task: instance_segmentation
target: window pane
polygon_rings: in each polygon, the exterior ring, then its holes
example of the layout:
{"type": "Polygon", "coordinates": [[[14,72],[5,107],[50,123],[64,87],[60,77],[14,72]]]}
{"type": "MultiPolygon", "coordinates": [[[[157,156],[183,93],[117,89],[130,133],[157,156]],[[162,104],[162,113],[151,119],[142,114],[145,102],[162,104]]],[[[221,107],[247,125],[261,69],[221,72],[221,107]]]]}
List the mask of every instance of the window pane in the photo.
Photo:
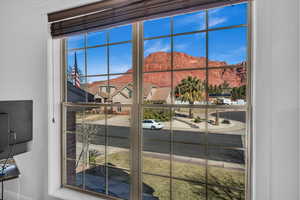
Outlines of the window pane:
{"type": "Polygon", "coordinates": [[[90,75],[108,74],[108,70],[107,55],[107,47],[96,47],[98,48],[93,48],[87,49],[87,74],[90,75]]]}
{"type": "MultiPolygon", "coordinates": [[[[120,75],[110,76],[109,79],[109,89],[110,102],[111,102],[117,105],[120,104],[130,104],[132,103],[133,93],[133,78],[131,74],[123,74],[125,75],[120,75]]],[[[117,110],[117,112],[122,113],[122,109],[120,106],[117,110]]]]}
{"type": "MultiPolygon", "coordinates": [[[[206,193],[205,184],[198,183],[179,180],[173,179],[172,182],[172,189],[173,193],[172,196],[172,200],[181,200],[185,199],[190,200],[206,200],[206,193]]],[[[198,175],[196,175],[193,177],[194,181],[203,181],[204,178],[205,180],[205,177],[198,175]]]]}
{"type": "Polygon", "coordinates": [[[105,107],[93,107],[89,109],[86,109],[85,114],[85,118],[84,122],[86,127],[87,125],[90,130],[91,136],[97,136],[95,139],[96,140],[100,139],[98,136],[104,136],[106,131],[104,127],[105,125],[105,120],[106,114],[105,107]]]}
{"type": "Polygon", "coordinates": [[[97,112],[98,108],[97,107],[85,108],[72,107],[68,107],[66,115],[67,125],[66,144],[67,158],[72,159],[81,160],[85,160],[87,157],[87,152],[89,155],[89,150],[99,150],[99,154],[101,151],[94,145],[100,142],[96,140],[100,138],[95,137],[101,130],[97,124],[94,124],[95,119],[99,117],[93,112],[97,112]],[[94,140],[93,144],[94,146],[90,149],[88,145],[91,140],[94,140]]]}
{"type": "Polygon", "coordinates": [[[115,168],[124,168],[129,169],[130,167],[129,153],[130,147],[130,119],[131,107],[115,107],[117,106],[110,107],[109,105],[107,113],[108,113],[107,126],[108,135],[107,142],[108,147],[107,152],[107,164],[115,168]]]}
{"type": "Polygon", "coordinates": [[[73,159],[77,161],[83,161],[84,159],[84,145],[85,139],[84,135],[79,135],[82,134],[81,131],[77,131],[75,135],[75,133],[67,133],[66,136],[66,153],[67,159],[73,159]]]}
{"type": "MultiPolygon", "coordinates": [[[[108,146],[107,165],[112,167],[116,167],[126,169],[130,169],[130,159],[129,161],[130,156],[129,152],[130,148],[130,142],[128,138],[123,138],[123,136],[119,136],[121,137],[108,137],[108,146]]],[[[111,126],[110,129],[113,129],[111,126]]],[[[130,128],[126,128],[127,130],[130,128]]]]}
{"type": "Polygon", "coordinates": [[[210,186],[212,187],[208,187],[208,200],[224,199],[229,200],[234,199],[241,200],[245,200],[245,190],[235,190],[230,188],[222,187],[216,187],[210,186]]]}
{"type": "Polygon", "coordinates": [[[70,78],[72,77],[72,73],[75,68],[76,65],[75,65],[77,62],[77,67],[78,73],[80,76],[84,76],[85,74],[85,54],[84,50],[80,50],[76,51],[70,51],[68,52],[67,65],[67,72],[68,78],[70,78]]]}
{"type": "MultiPolygon", "coordinates": [[[[179,131],[190,131],[190,133],[195,133],[195,135],[187,138],[191,139],[195,136],[197,136],[197,140],[198,142],[203,140],[200,136],[206,132],[206,109],[194,108],[182,108],[178,107],[173,109],[173,117],[175,121],[172,125],[174,131],[178,130],[179,131]]],[[[195,140],[190,140],[191,142],[195,142],[195,140]]],[[[183,134],[181,135],[186,135],[184,134],[183,134]]]]}
{"type": "Polygon", "coordinates": [[[145,21],[144,24],[144,38],[160,36],[169,35],[171,34],[171,18],[159,18],[161,19],[149,20],[145,21]]]}
{"type": "Polygon", "coordinates": [[[179,16],[174,16],[174,32],[175,34],[178,33],[188,32],[197,31],[205,29],[205,11],[201,11],[199,12],[194,12],[189,14],[177,15],[179,16]]]}
{"type": "Polygon", "coordinates": [[[88,47],[97,45],[101,45],[106,44],[106,32],[91,32],[87,34],[87,45],[88,47]]]}
{"type": "Polygon", "coordinates": [[[80,48],[84,48],[85,43],[85,39],[84,35],[75,35],[77,36],[68,37],[67,41],[67,45],[68,49],[80,48]]]}
{"type": "Polygon", "coordinates": [[[84,185],[84,176],[85,166],[84,162],[78,162],[74,160],[67,160],[65,161],[66,163],[66,184],[72,186],[77,187],[81,189],[83,189],[84,185]]]}
{"type": "Polygon", "coordinates": [[[85,172],[85,177],[84,182],[85,180],[85,190],[105,194],[106,192],[106,175],[105,175],[107,170],[106,170],[105,166],[101,165],[90,164],[85,172]]]}
{"type": "Polygon", "coordinates": [[[108,76],[98,76],[96,77],[90,77],[86,78],[87,80],[86,88],[87,94],[89,98],[89,102],[107,103],[109,100],[109,93],[108,80],[108,76]]]}
{"type": "Polygon", "coordinates": [[[240,68],[232,68],[216,69],[212,69],[208,70],[208,84],[209,102],[210,104],[227,105],[246,105],[246,96],[247,90],[246,92],[247,76],[247,72],[245,67],[240,68]]]}
{"type": "Polygon", "coordinates": [[[155,199],[164,200],[170,200],[170,179],[168,178],[160,177],[158,176],[146,175],[144,173],[143,178],[143,200],[155,199]]]}
{"type": "Polygon", "coordinates": [[[198,34],[186,35],[178,36],[174,37],[173,69],[195,68],[202,68],[206,67],[206,60],[205,55],[206,57],[205,38],[205,33],[200,33],[198,34]]]}
{"type": "MultiPolygon", "coordinates": [[[[83,77],[80,77],[79,79],[81,83],[80,83],[79,87],[73,83],[69,81],[67,83],[67,101],[70,102],[86,102],[87,100],[87,96],[88,94],[86,92],[87,88],[85,84],[83,83],[85,82],[83,77]]],[[[89,97],[91,97],[90,94],[89,97]]]]}
{"type": "Polygon", "coordinates": [[[244,190],[245,188],[245,182],[246,176],[245,165],[243,164],[239,164],[231,162],[227,162],[213,161],[210,160],[208,163],[208,184],[210,185],[226,187],[231,188],[237,190],[244,190]]]}
{"type": "MultiPolygon", "coordinates": [[[[177,139],[174,141],[173,146],[174,151],[173,154],[173,160],[172,165],[173,173],[173,177],[186,179],[187,180],[193,180],[194,175],[200,176],[204,176],[205,174],[205,165],[206,153],[205,146],[198,144],[201,142],[195,142],[187,143],[183,142],[187,139],[183,138],[181,139],[184,141],[180,141],[177,139]]],[[[189,134],[189,131],[185,133],[189,134]]],[[[178,135],[175,137],[179,138],[178,135]]]]}
{"type": "Polygon", "coordinates": [[[236,25],[247,24],[247,3],[242,3],[244,4],[239,4],[222,7],[211,9],[208,11],[209,17],[209,28],[213,28],[236,25]]]}
{"type": "Polygon", "coordinates": [[[172,125],[173,141],[173,160],[172,164],[173,174],[174,177],[182,178],[188,180],[193,180],[192,178],[197,175],[198,176],[204,176],[206,170],[205,166],[206,152],[205,148],[206,140],[206,130],[205,109],[174,108],[173,111],[172,125]]]}
{"type": "Polygon", "coordinates": [[[116,73],[125,73],[129,71],[130,69],[132,72],[132,46],[131,42],[126,44],[114,45],[109,47],[110,54],[109,52],[110,59],[109,63],[110,69],[109,73],[111,74],[116,73]]]}
{"type": "Polygon", "coordinates": [[[111,43],[122,42],[131,40],[132,34],[132,26],[130,25],[125,25],[127,26],[122,26],[110,29],[109,32],[109,43],[111,43]]]}
{"type": "Polygon", "coordinates": [[[208,138],[208,144],[211,145],[236,148],[245,148],[246,123],[246,110],[228,109],[209,109],[208,116],[208,129],[209,133],[208,138]]]}
{"type": "Polygon", "coordinates": [[[118,197],[116,198],[126,199],[126,200],[130,198],[130,189],[131,185],[130,181],[131,177],[130,176],[130,172],[126,170],[115,168],[108,167],[108,194],[111,196],[118,197]]]}
{"type": "Polygon", "coordinates": [[[170,138],[171,134],[170,129],[171,114],[169,109],[159,108],[144,108],[143,113],[144,113],[143,120],[147,119],[150,123],[142,123],[143,133],[143,171],[154,174],[160,174],[170,176],[170,153],[171,147],[170,138]]]}
{"type": "Polygon", "coordinates": [[[171,72],[159,72],[157,73],[144,73],[143,81],[143,88],[144,102],[148,104],[167,104],[171,103],[171,72]]]}
{"type": "Polygon", "coordinates": [[[171,68],[171,39],[169,38],[161,38],[163,39],[146,40],[144,43],[144,71],[159,71],[170,70],[171,68]]]}
{"type": "Polygon", "coordinates": [[[208,159],[210,160],[223,162],[239,164],[245,164],[245,153],[243,150],[233,149],[228,149],[216,147],[209,147],[208,150],[208,159]]]}
{"type": "Polygon", "coordinates": [[[73,133],[77,133],[76,132],[80,126],[83,126],[83,121],[82,121],[84,114],[84,108],[68,107],[66,109],[66,131],[73,133]]]}
{"type": "Polygon", "coordinates": [[[205,84],[206,78],[206,71],[204,70],[192,70],[188,71],[177,71],[173,72],[173,77],[174,99],[174,103],[177,104],[190,104],[188,105],[197,104],[206,104],[206,92],[205,88],[206,82],[205,84]]]}
{"type": "Polygon", "coordinates": [[[229,65],[240,65],[244,64],[247,60],[247,28],[242,27],[240,28],[229,29],[223,30],[213,31],[209,32],[209,60],[211,61],[209,64],[210,67],[217,67],[229,65]]]}
{"type": "Polygon", "coordinates": [[[105,163],[105,142],[106,144],[105,136],[91,135],[88,138],[88,162],[87,162],[89,166],[102,165],[106,164],[105,163]]]}

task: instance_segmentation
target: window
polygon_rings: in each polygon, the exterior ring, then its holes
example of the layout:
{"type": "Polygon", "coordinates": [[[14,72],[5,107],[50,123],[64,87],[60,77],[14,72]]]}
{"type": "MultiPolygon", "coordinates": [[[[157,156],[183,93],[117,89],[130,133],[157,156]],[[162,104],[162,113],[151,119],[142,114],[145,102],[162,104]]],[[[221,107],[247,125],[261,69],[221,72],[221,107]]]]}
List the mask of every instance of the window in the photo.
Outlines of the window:
{"type": "Polygon", "coordinates": [[[63,144],[63,186],[111,199],[171,200],[191,199],[210,200],[214,199],[237,200],[247,200],[249,163],[249,153],[248,140],[250,132],[250,70],[248,52],[248,3],[237,4],[168,17],[150,20],[69,37],[65,41],[66,66],[64,114],[63,144]],[[138,185],[143,189],[137,190],[138,185]]]}

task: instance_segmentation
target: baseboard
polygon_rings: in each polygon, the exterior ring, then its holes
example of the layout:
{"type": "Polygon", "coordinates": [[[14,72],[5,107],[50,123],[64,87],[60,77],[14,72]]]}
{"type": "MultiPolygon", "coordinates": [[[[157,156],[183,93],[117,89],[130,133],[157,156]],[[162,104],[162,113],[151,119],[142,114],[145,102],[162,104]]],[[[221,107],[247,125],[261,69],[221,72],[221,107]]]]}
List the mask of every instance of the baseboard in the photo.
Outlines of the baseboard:
{"type": "Polygon", "coordinates": [[[33,200],[33,198],[27,197],[22,195],[15,192],[10,191],[6,190],[4,190],[4,200],[33,200]]]}

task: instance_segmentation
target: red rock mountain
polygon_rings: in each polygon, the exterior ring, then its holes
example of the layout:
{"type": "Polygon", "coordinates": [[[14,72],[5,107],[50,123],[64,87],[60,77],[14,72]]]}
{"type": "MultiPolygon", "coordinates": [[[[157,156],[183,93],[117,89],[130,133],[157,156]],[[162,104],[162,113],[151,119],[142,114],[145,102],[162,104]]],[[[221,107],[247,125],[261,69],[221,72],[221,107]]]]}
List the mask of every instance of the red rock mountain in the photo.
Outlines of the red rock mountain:
{"type": "MultiPolygon", "coordinates": [[[[156,72],[159,71],[171,70],[171,57],[172,57],[171,53],[161,52],[155,52],[146,57],[144,61],[144,72],[148,73],[145,73],[143,78],[145,83],[150,83],[159,87],[171,87],[171,72],[156,72]]],[[[206,70],[187,70],[190,69],[205,68],[206,64],[206,58],[202,57],[196,57],[188,55],[184,53],[174,52],[173,55],[173,69],[186,69],[186,71],[178,71],[174,72],[173,79],[173,86],[175,86],[183,79],[189,76],[197,77],[202,80],[206,79],[206,70]]],[[[228,69],[212,69],[208,70],[208,77],[209,85],[218,85],[222,84],[226,82],[232,87],[238,87],[246,84],[246,67],[244,63],[236,64],[236,67],[228,69]]],[[[132,75],[123,75],[121,76],[110,80],[110,84],[115,85],[123,85],[132,82],[132,75]]],[[[208,61],[209,67],[218,67],[225,66],[228,64],[225,62],[213,61],[208,61]]],[[[94,82],[89,85],[90,89],[94,88],[95,90],[99,85],[106,84],[103,80],[98,82],[94,82]]],[[[132,73],[132,70],[127,71],[132,73]]]]}

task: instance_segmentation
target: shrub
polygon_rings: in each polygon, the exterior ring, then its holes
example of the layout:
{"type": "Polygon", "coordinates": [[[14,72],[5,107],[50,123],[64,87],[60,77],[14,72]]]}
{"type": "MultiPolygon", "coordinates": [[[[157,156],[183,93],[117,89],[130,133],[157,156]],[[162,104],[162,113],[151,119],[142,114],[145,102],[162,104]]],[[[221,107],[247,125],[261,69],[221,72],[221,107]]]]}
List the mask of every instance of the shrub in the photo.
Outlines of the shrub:
{"type": "Polygon", "coordinates": [[[198,115],[194,120],[194,123],[199,123],[203,121],[198,115]]]}
{"type": "Polygon", "coordinates": [[[96,159],[99,154],[100,153],[96,150],[90,150],[89,153],[89,163],[92,164],[96,164],[96,159]]]}
{"type": "Polygon", "coordinates": [[[172,114],[171,114],[169,110],[165,109],[158,110],[158,109],[149,108],[145,108],[144,111],[144,119],[153,119],[164,122],[166,121],[170,121],[172,116],[174,115],[172,114]]]}
{"type": "Polygon", "coordinates": [[[224,119],[222,122],[222,124],[231,124],[230,120],[228,120],[224,119]]]}

